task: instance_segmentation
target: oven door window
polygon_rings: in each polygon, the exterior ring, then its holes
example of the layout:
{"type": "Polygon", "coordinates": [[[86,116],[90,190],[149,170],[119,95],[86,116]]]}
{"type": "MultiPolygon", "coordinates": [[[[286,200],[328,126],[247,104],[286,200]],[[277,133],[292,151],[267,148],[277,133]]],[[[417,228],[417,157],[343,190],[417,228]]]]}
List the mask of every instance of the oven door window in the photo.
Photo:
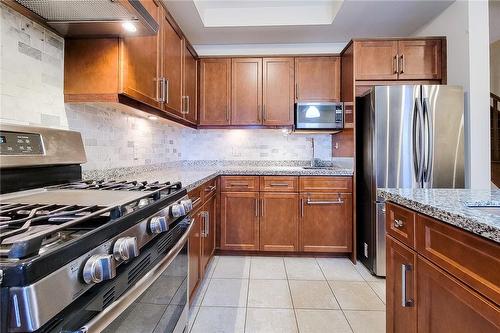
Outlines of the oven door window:
{"type": "Polygon", "coordinates": [[[343,128],[343,109],[341,103],[296,103],[296,129],[328,129],[343,128]]]}
{"type": "Polygon", "coordinates": [[[167,269],[143,294],[103,331],[107,333],[121,332],[134,333],[159,333],[182,332],[187,321],[187,269],[188,265],[187,246],[184,247],[167,269]]]}

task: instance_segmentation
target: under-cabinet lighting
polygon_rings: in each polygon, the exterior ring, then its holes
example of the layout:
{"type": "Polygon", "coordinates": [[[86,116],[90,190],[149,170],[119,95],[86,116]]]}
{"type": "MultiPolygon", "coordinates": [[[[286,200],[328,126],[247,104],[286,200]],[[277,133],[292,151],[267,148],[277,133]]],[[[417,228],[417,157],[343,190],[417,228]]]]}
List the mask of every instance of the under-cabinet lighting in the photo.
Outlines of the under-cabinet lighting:
{"type": "Polygon", "coordinates": [[[122,27],[128,32],[132,32],[132,33],[137,31],[137,27],[133,24],[135,23],[129,22],[127,21],[122,23],[122,27]]]}
{"type": "Polygon", "coordinates": [[[156,121],[158,118],[159,117],[153,116],[148,116],[148,119],[151,120],[156,121]]]}

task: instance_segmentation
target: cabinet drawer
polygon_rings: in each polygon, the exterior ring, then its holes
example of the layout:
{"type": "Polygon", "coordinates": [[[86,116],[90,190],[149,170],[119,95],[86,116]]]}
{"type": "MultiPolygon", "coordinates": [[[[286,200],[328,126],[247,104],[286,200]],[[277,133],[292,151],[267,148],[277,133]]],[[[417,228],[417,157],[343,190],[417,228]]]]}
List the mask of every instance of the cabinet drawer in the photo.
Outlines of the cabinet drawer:
{"type": "Polygon", "coordinates": [[[217,183],[215,178],[207,182],[203,185],[204,198],[205,200],[203,201],[206,201],[211,197],[216,194],[217,190],[217,183]]]}
{"type": "Polygon", "coordinates": [[[204,199],[203,187],[202,186],[198,186],[198,187],[188,192],[188,196],[192,201],[193,208],[193,212],[203,205],[204,199]]]}
{"type": "Polygon", "coordinates": [[[298,192],[298,177],[290,176],[262,176],[260,180],[260,191],[273,192],[298,192]]]}
{"type": "Polygon", "coordinates": [[[259,191],[259,176],[222,176],[221,179],[221,191],[228,192],[255,192],[259,191]]]}
{"type": "Polygon", "coordinates": [[[299,182],[299,188],[301,192],[341,192],[345,193],[348,192],[352,192],[352,181],[351,177],[327,176],[308,176],[304,177],[300,177],[299,182]]]}
{"type": "Polygon", "coordinates": [[[413,211],[390,203],[386,203],[386,232],[393,237],[402,242],[408,246],[414,249],[415,247],[415,223],[416,215],[413,211]]]}
{"type": "Polygon", "coordinates": [[[417,252],[438,265],[474,289],[498,304],[500,303],[500,275],[498,269],[500,266],[500,246],[493,242],[441,222],[429,217],[418,214],[416,228],[416,242],[417,252]]]}

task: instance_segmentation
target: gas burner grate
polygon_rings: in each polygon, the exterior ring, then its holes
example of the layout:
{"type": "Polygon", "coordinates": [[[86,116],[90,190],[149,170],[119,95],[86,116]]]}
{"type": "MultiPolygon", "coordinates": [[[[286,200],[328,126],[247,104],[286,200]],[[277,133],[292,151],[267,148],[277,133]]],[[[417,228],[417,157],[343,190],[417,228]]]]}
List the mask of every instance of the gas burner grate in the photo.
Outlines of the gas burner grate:
{"type": "Polygon", "coordinates": [[[51,188],[64,189],[76,189],[83,190],[81,189],[96,190],[133,191],[145,191],[170,190],[169,195],[172,189],[180,189],[180,183],[176,183],[172,184],[169,182],[161,183],[157,181],[150,183],[146,181],[116,181],[94,180],[84,180],[86,181],[81,181],[64,184],[51,187],[51,188]]]}

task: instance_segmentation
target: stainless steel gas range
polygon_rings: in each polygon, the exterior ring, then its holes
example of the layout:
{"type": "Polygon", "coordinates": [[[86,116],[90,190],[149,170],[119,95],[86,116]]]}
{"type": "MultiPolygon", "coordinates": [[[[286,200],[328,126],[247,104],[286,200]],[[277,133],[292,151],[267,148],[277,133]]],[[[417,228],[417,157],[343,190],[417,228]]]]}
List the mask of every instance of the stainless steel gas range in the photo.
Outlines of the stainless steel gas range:
{"type": "Polygon", "coordinates": [[[180,183],[152,183],[133,181],[81,181],[81,164],[85,162],[85,154],[80,134],[75,132],[22,126],[0,125],[0,186],[0,273],[1,307],[0,332],[183,332],[187,324],[188,298],[188,266],[187,239],[191,224],[187,215],[192,208],[191,201],[180,183]]]}

